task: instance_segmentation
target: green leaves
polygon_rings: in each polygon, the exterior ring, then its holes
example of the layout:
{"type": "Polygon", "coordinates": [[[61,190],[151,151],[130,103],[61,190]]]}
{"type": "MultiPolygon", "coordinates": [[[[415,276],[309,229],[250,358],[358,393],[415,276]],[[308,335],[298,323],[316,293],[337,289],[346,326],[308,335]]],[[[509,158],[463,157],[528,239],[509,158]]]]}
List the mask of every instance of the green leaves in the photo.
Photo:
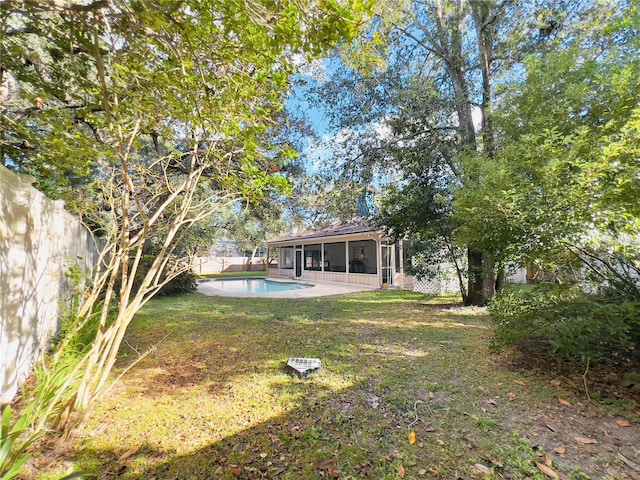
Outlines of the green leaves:
{"type": "Polygon", "coordinates": [[[563,360],[579,363],[599,360],[610,349],[633,348],[639,339],[637,315],[640,304],[636,302],[618,302],[606,297],[587,294],[575,286],[563,285],[540,285],[532,289],[522,290],[512,289],[501,294],[488,306],[496,329],[495,347],[516,346],[525,349],[553,355],[563,360]]]}
{"type": "MultiPolygon", "coordinates": [[[[607,232],[609,245],[618,245],[624,240],[616,231],[637,236],[638,210],[636,199],[640,186],[636,180],[640,171],[638,159],[637,108],[640,97],[640,63],[638,59],[638,42],[631,24],[638,24],[638,10],[628,6],[626,11],[613,13],[613,24],[623,17],[635,20],[620,22],[617,30],[599,23],[574,25],[575,35],[556,51],[529,56],[525,61],[526,81],[507,84],[507,96],[492,115],[501,139],[494,161],[467,159],[464,163],[465,174],[478,181],[459,190],[456,195],[456,211],[460,218],[464,237],[493,251],[497,260],[522,262],[537,260],[555,262],[560,252],[565,251],[567,243],[583,245],[600,232],[607,232]]],[[[590,13],[604,15],[607,8],[594,6],[590,13]]]]}
{"type": "MultiPolygon", "coordinates": [[[[313,58],[354,34],[364,12],[338,0],[322,0],[305,4],[292,0],[204,0],[196,2],[173,0],[117,0],[79,5],[73,2],[57,2],[55,9],[45,2],[1,10],[4,34],[0,42],[3,73],[8,71],[20,86],[17,93],[1,103],[0,114],[4,128],[0,142],[4,163],[21,172],[33,173],[52,196],[66,198],[68,208],[74,209],[105,243],[102,267],[94,276],[77,314],[79,324],[96,317],[100,323],[89,351],[79,353],[80,379],[68,378],[72,397],[64,404],[59,395],[51,402],[51,412],[62,406],[66,414],[58,416],[56,428],[67,430],[83,420],[82,411],[103,392],[123,335],[137,310],[162,288],[163,284],[189,268],[187,249],[195,247],[188,231],[218,213],[245,204],[258,205],[265,197],[286,194],[289,185],[279,171],[292,152],[278,140],[282,119],[282,102],[288,91],[289,76],[296,70],[295,57],[313,58]],[[145,271],[140,264],[152,252],[153,263],[145,271]]],[[[72,348],[70,337],[58,343],[59,348],[72,348]]]]}
{"type": "Polygon", "coordinates": [[[29,419],[27,415],[23,415],[14,420],[11,407],[7,404],[2,413],[2,417],[0,427],[0,480],[10,480],[18,476],[22,471],[24,464],[32,457],[27,452],[28,447],[40,436],[37,434],[31,434],[25,439],[21,440],[20,437],[27,432],[29,419]]]}

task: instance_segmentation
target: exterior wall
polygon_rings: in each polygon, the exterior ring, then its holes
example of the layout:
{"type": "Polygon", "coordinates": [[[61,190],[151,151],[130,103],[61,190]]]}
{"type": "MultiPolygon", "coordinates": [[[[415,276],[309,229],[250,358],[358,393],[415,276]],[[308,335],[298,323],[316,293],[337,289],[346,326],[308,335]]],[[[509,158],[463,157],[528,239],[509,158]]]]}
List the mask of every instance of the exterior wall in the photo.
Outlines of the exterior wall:
{"type": "Polygon", "coordinates": [[[513,266],[509,266],[509,275],[505,278],[506,282],[510,283],[523,284],[529,283],[527,276],[527,269],[519,267],[514,269],[513,266]]]}
{"type": "MultiPolygon", "coordinates": [[[[311,282],[315,281],[339,283],[346,283],[376,287],[380,287],[380,280],[378,275],[368,274],[344,273],[305,270],[303,276],[298,280],[311,282]]],[[[267,271],[267,276],[277,278],[281,278],[294,279],[294,271],[290,269],[282,269],[275,267],[269,267],[267,271]]]]}
{"type": "MultiPolygon", "coordinates": [[[[352,248],[357,248],[361,246],[363,241],[375,241],[376,259],[367,266],[375,268],[377,273],[364,273],[340,272],[317,270],[307,270],[303,268],[300,280],[312,282],[314,281],[343,283],[368,286],[369,287],[378,288],[382,286],[382,276],[380,242],[380,235],[371,231],[361,235],[351,235],[342,237],[316,238],[305,241],[294,241],[270,247],[271,249],[286,248],[293,248],[295,244],[303,246],[334,243],[345,243],[344,260],[345,268],[349,269],[352,258],[352,248]]],[[[266,271],[268,277],[295,279],[295,269],[280,268],[279,264],[270,264],[266,271]]],[[[320,262],[325,265],[324,252],[320,262]]],[[[293,254],[295,259],[295,248],[293,254]]]]}
{"type": "Polygon", "coordinates": [[[290,279],[293,278],[294,274],[293,270],[289,270],[281,269],[277,267],[269,266],[267,269],[266,273],[268,277],[286,278],[290,279]]]}
{"type": "Polygon", "coordinates": [[[311,273],[317,274],[321,273],[323,281],[334,282],[340,282],[344,283],[347,282],[347,273],[331,272],[308,272],[311,273]]]}
{"type": "Polygon", "coordinates": [[[0,166],[0,405],[13,399],[21,382],[29,375],[35,362],[42,358],[48,347],[50,337],[58,330],[61,315],[66,305],[70,306],[72,283],[65,275],[73,264],[78,266],[87,276],[98,261],[98,250],[90,233],[79,221],[64,210],[64,202],[52,201],[32,187],[33,177],[18,175],[0,166]]]}
{"type": "MultiPolygon", "coordinates": [[[[439,295],[459,292],[460,288],[457,276],[453,265],[444,263],[439,266],[439,274],[433,279],[418,279],[402,272],[397,264],[396,251],[392,250],[388,255],[393,255],[392,265],[393,269],[393,282],[387,287],[404,289],[439,295]]],[[[376,238],[377,249],[376,262],[377,274],[346,273],[311,270],[303,270],[300,280],[309,282],[318,281],[364,285],[375,288],[383,288],[383,260],[382,249],[385,243],[381,235],[376,238]]],[[[349,257],[352,243],[364,240],[374,240],[372,234],[368,233],[361,236],[353,235],[341,237],[322,237],[302,241],[289,240],[277,245],[271,245],[270,249],[285,248],[292,248],[296,245],[310,245],[345,242],[347,246],[345,254],[349,257]]],[[[295,279],[295,268],[288,269],[280,268],[278,263],[271,263],[267,269],[267,276],[271,277],[291,279],[295,279]]],[[[399,256],[401,260],[404,254],[403,248],[400,244],[394,246],[399,249],[399,256]]]]}
{"type": "Polygon", "coordinates": [[[348,277],[347,283],[377,287],[381,287],[380,274],[376,275],[366,274],[349,274],[348,277]]]}

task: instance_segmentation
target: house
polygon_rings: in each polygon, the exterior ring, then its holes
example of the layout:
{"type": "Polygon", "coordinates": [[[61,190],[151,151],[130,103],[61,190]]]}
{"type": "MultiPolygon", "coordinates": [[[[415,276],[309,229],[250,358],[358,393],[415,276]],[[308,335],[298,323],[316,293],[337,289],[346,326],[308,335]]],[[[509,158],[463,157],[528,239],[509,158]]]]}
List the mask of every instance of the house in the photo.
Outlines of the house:
{"type": "Polygon", "coordinates": [[[267,277],[302,279],[309,281],[336,282],[366,286],[373,288],[412,288],[412,278],[404,274],[405,254],[402,241],[393,244],[381,228],[371,226],[364,222],[359,222],[334,226],[321,230],[274,240],[268,243],[268,248],[270,261],[267,268],[267,277]]]}

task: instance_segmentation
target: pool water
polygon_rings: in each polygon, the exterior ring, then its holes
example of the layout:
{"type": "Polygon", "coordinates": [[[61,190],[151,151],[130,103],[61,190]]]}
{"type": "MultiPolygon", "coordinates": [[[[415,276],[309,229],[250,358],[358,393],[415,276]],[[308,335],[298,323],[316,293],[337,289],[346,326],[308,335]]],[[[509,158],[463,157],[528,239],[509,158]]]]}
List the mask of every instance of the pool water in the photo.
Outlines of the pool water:
{"type": "Polygon", "coordinates": [[[311,285],[297,283],[281,282],[272,281],[262,278],[235,278],[231,279],[217,279],[209,281],[212,287],[218,289],[222,290],[227,293],[244,293],[248,294],[255,293],[269,293],[276,292],[309,288],[311,285]]]}

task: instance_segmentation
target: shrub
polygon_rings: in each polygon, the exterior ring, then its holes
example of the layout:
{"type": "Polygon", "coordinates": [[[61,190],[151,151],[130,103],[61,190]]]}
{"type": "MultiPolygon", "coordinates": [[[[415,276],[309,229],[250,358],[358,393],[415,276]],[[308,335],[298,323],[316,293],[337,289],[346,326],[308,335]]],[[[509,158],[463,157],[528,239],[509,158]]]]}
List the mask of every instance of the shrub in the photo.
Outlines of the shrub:
{"type": "Polygon", "coordinates": [[[635,347],[640,339],[640,303],[619,297],[615,298],[585,293],[578,286],[543,284],[526,291],[520,290],[507,290],[497,296],[490,305],[489,309],[495,328],[494,347],[515,346],[525,350],[547,353],[559,358],[573,362],[597,361],[609,352],[621,349],[630,349],[635,347]]]}
{"type": "MultiPolygon", "coordinates": [[[[169,296],[192,292],[196,290],[196,275],[190,270],[181,273],[160,289],[157,296],[169,296]]],[[[150,269],[155,259],[155,255],[145,255],[140,259],[140,263],[136,272],[134,283],[134,290],[135,292],[150,269]]],[[[117,294],[120,289],[120,280],[116,281],[114,290],[117,294]]]]}
{"type": "Polygon", "coordinates": [[[190,270],[181,273],[173,279],[158,292],[158,296],[168,296],[179,295],[185,293],[190,293],[195,291],[197,286],[196,282],[198,277],[190,270]]]}

